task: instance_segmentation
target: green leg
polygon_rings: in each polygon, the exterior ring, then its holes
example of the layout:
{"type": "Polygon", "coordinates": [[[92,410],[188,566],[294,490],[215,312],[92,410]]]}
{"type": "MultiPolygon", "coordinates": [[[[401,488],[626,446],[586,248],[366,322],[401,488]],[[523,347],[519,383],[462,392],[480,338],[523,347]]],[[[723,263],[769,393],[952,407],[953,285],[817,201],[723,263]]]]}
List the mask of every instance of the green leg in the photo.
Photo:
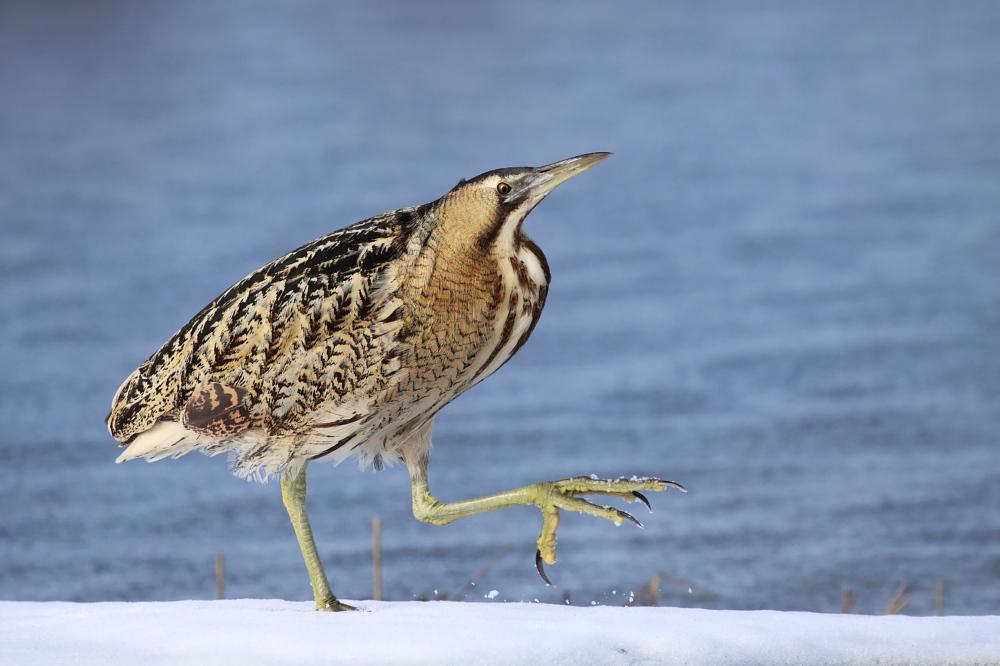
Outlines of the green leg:
{"type": "Polygon", "coordinates": [[[606,518],[620,525],[626,518],[640,524],[630,514],[611,507],[600,506],[580,498],[579,495],[607,495],[620,497],[629,502],[645,499],[635,494],[641,491],[661,491],[668,487],[684,489],[676,483],[652,478],[607,480],[584,477],[576,477],[559,481],[545,482],[486,497],[444,504],[430,495],[425,464],[415,468],[411,477],[413,510],[415,517],[424,522],[443,525],[468,516],[519,505],[536,505],[542,510],[543,526],[537,542],[540,556],[548,564],[555,563],[555,533],[559,523],[559,508],[606,518]]]}
{"type": "Polygon", "coordinates": [[[317,610],[328,611],[358,610],[341,602],[334,596],[331,590],[315,545],[306,507],[306,466],[305,464],[294,478],[287,473],[282,475],[281,482],[282,498],[290,518],[302,552],[309,575],[316,602],[317,610]]]}

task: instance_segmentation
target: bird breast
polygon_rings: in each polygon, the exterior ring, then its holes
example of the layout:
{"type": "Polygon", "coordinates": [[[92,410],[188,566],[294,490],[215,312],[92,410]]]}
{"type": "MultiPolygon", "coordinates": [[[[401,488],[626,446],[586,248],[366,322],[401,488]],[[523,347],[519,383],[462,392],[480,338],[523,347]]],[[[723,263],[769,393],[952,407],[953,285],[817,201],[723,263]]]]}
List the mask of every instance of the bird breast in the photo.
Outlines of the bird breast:
{"type": "MultiPolygon", "coordinates": [[[[459,254],[437,253],[432,264],[424,268],[430,272],[423,281],[418,274],[413,282],[417,287],[406,301],[413,304],[409,320],[404,324],[401,342],[407,350],[408,379],[402,397],[421,413],[432,415],[452,399],[491,374],[507,361],[525,341],[541,311],[548,282],[543,258],[535,247],[521,246],[500,253],[495,247],[483,253],[468,252],[459,254]]],[[[418,273],[422,264],[419,260],[416,264],[418,273]]]]}

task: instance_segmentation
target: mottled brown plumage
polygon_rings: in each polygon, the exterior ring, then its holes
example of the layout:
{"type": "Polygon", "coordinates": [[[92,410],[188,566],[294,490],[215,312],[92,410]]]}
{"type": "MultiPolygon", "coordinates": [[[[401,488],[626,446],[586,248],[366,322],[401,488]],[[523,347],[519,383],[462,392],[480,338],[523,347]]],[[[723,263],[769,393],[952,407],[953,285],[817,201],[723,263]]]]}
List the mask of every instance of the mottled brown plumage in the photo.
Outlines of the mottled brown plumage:
{"type": "Polygon", "coordinates": [[[526,342],[544,306],[550,275],[544,255],[522,230],[523,219],[554,187],[607,157],[608,153],[594,153],[536,168],[500,169],[461,183],[436,202],[383,214],[334,232],[289,253],[249,275],[209,304],[133,373],[117,392],[107,423],[111,434],[129,447],[117,460],[172,458],[196,449],[212,454],[231,452],[235,474],[263,479],[283,472],[283,494],[302,546],[320,608],[338,608],[318,561],[305,512],[305,464],[314,459],[340,461],[356,453],[362,464],[404,459],[414,484],[414,512],[420,519],[439,523],[514,503],[537,503],[547,514],[540,545],[547,561],[553,561],[558,506],[596,514],[619,522],[628,514],[598,507],[575,496],[595,492],[635,499],[634,491],[666,487],[656,480],[607,486],[585,481],[537,492],[512,491],[491,504],[480,500],[444,505],[431,498],[425,484],[432,420],[442,407],[502,366],[526,342]]]}
{"type": "MultiPolygon", "coordinates": [[[[209,422],[173,432],[153,449],[138,447],[136,453],[150,458],[184,453],[198,447],[209,453],[234,450],[237,474],[267,477],[297,461],[359,453],[364,461],[398,457],[401,442],[451,400],[500,366],[526,339],[543,307],[549,275],[543,254],[517,227],[507,238],[502,229],[506,211],[492,184],[488,196],[464,182],[443,198],[425,206],[395,211],[358,223],[313,242],[256,271],[213,301],[132,374],[119,392],[107,424],[113,436],[129,444],[178,411],[187,415],[206,386],[221,386],[241,393],[242,430],[209,422]]],[[[502,177],[495,173],[478,177],[492,181],[502,177]]]]}

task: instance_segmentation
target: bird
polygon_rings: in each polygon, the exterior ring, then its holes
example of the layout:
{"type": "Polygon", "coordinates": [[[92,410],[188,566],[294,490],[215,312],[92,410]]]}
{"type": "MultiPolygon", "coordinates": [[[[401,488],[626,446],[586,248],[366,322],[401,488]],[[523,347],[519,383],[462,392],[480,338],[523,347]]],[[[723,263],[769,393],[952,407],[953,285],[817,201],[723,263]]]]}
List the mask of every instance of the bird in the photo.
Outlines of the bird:
{"type": "Polygon", "coordinates": [[[538,505],[544,518],[535,556],[538,572],[549,585],[542,563],[553,564],[560,508],[642,525],[627,512],[590,502],[582,496],[609,495],[650,505],[642,492],[682,486],[653,477],[606,479],[578,477],[540,483],[481,498],[442,504],[429,493],[428,466],[434,416],[448,403],[496,371],[520,349],[534,329],[546,300],[551,274],[542,249],[522,230],[525,217],[556,187],[611,155],[597,151],[538,167],[502,168],[464,180],[434,202],[384,213],[330,233],[288,253],[248,275],[208,304],[127,378],[115,394],[105,425],[125,449],[115,462],[144,458],[150,462],[198,450],[209,455],[228,452],[234,475],[264,481],[280,475],[281,493],[306,565],[318,611],[356,610],[333,595],[313,538],[306,505],[306,468],[311,461],[339,462],[356,455],[361,468],[402,461],[410,476],[414,517],[440,526],[461,518],[516,505],[538,505]]]}

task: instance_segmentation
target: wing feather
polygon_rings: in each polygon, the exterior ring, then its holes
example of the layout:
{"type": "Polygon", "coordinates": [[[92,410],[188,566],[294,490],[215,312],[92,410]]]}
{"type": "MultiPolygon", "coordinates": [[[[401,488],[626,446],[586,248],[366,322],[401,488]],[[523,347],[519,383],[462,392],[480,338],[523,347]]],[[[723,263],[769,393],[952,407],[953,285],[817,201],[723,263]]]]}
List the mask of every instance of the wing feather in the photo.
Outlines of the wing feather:
{"type": "Polygon", "coordinates": [[[358,384],[376,368],[384,375],[393,371],[394,284],[400,257],[405,257],[420,209],[410,208],[380,215],[324,236],[258,269],[219,296],[185,325],[127,379],[116,395],[107,422],[112,436],[126,443],[183,407],[196,391],[213,381],[247,391],[244,403],[251,413],[261,413],[263,426],[269,435],[296,433],[308,427],[310,414],[333,399],[357,404],[353,396],[365,388],[358,384]]]}

